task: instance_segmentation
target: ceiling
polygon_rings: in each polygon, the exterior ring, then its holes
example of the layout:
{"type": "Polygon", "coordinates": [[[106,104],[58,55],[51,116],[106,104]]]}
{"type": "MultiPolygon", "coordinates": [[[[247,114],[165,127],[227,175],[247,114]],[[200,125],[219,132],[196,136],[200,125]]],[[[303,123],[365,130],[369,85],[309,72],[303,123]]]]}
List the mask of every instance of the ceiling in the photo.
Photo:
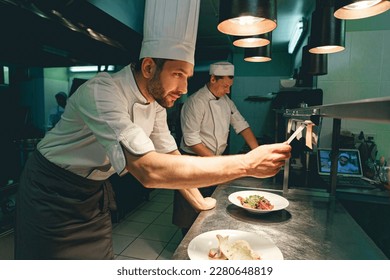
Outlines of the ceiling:
{"type": "MultiPolygon", "coordinates": [[[[124,65],[137,59],[141,45],[142,35],[128,24],[122,22],[123,9],[111,9],[109,5],[115,6],[121,3],[129,7],[126,11],[127,17],[135,18],[139,21],[143,21],[143,0],[118,0],[114,1],[84,0],[0,0],[0,26],[8,26],[2,30],[2,42],[0,46],[0,64],[14,64],[26,66],[56,67],[63,66],[94,64],[111,64],[124,65]],[[98,7],[97,2],[105,4],[106,8],[98,7]]],[[[195,58],[197,62],[227,59],[230,53],[240,51],[238,47],[233,47],[231,36],[223,34],[217,30],[219,5],[219,0],[201,0],[197,42],[195,58]]],[[[287,52],[287,45],[295,23],[304,17],[308,18],[314,8],[315,0],[277,0],[277,27],[272,33],[272,53],[287,52]]]]}

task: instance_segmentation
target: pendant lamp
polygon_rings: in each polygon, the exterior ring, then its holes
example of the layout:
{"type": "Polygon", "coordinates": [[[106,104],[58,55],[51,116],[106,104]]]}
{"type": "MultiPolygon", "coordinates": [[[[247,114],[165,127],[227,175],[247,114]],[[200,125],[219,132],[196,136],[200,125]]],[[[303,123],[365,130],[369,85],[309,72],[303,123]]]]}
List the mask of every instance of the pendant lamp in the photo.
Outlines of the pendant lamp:
{"type": "Polygon", "coordinates": [[[349,20],[352,19],[358,19],[365,18],[377,15],[385,12],[390,9],[390,1],[384,0],[335,0],[335,10],[334,15],[336,18],[349,20]]]}
{"type": "Polygon", "coordinates": [[[235,36],[250,36],[269,32],[275,29],[277,25],[276,20],[276,0],[220,0],[219,7],[219,22],[217,29],[222,33],[235,36]]]}
{"type": "Polygon", "coordinates": [[[302,70],[303,72],[313,76],[326,75],[328,72],[328,55],[326,54],[314,54],[309,52],[309,48],[307,45],[302,48],[302,70]]]}
{"type": "Polygon", "coordinates": [[[261,47],[249,48],[245,48],[244,53],[244,60],[248,62],[267,62],[272,60],[271,55],[271,44],[268,44],[268,45],[261,47]]]}
{"type": "Polygon", "coordinates": [[[272,33],[268,32],[270,33],[258,34],[260,35],[247,36],[235,37],[235,40],[233,41],[233,45],[237,47],[243,47],[247,48],[258,47],[266,46],[266,45],[270,44],[270,34],[272,33]]]}
{"type": "Polygon", "coordinates": [[[345,26],[345,21],[334,17],[334,5],[331,0],[326,0],[324,1],[317,1],[317,5],[315,10],[312,14],[311,21],[311,34],[310,32],[311,41],[309,45],[309,52],[316,54],[323,54],[334,53],[342,51],[345,49],[345,35],[346,31],[345,26]]]}

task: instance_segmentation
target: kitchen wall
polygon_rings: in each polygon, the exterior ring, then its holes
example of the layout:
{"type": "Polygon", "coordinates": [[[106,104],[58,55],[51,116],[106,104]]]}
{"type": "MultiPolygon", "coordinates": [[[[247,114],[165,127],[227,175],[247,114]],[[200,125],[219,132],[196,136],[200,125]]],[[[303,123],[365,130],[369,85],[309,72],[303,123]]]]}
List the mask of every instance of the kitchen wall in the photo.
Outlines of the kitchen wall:
{"type": "MultiPolygon", "coordinates": [[[[390,54],[389,50],[390,42],[390,12],[370,18],[347,22],[346,49],[342,52],[334,54],[328,55],[328,75],[318,76],[318,87],[324,90],[324,104],[328,104],[380,97],[390,97],[390,54]]],[[[390,148],[389,144],[390,136],[390,127],[389,123],[378,123],[365,121],[351,120],[342,120],[341,124],[342,130],[354,133],[358,133],[362,131],[366,134],[372,134],[378,147],[378,156],[383,155],[390,161],[390,148]]],[[[330,147],[331,143],[331,135],[332,121],[325,118],[322,129],[321,145],[330,147]]]]}
{"type": "MultiPolygon", "coordinates": [[[[242,50],[236,49],[233,59],[233,63],[235,66],[235,74],[234,83],[231,90],[231,97],[234,102],[241,113],[250,125],[254,133],[258,137],[269,137],[274,138],[274,119],[275,115],[271,109],[271,101],[275,93],[279,91],[279,81],[283,78],[287,78],[291,76],[291,56],[286,53],[273,53],[271,61],[262,63],[245,62],[242,50]],[[249,96],[264,97],[264,99],[257,101],[250,101],[246,100],[249,96]]],[[[238,153],[243,147],[245,143],[242,137],[231,131],[230,136],[230,144],[229,149],[230,153],[238,153]]]]}

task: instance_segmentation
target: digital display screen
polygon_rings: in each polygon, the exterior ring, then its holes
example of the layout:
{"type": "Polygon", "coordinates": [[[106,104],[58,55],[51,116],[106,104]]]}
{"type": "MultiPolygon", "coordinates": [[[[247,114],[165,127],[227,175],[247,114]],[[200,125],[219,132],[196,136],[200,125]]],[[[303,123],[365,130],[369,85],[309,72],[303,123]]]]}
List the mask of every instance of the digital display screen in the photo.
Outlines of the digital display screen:
{"type": "MultiPolygon", "coordinates": [[[[361,177],[363,175],[362,170],[361,164],[360,155],[358,150],[350,149],[340,149],[337,157],[338,163],[338,175],[351,176],[361,177]]],[[[317,157],[318,161],[318,169],[320,175],[329,175],[331,168],[331,149],[318,149],[317,157]]]]}

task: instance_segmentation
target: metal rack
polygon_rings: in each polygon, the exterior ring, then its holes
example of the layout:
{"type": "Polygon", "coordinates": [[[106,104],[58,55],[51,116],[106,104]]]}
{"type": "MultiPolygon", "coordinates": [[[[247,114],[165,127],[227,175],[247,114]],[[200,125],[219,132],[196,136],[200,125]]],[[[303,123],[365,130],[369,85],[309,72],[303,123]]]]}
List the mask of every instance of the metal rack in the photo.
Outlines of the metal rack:
{"type": "MultiPolygon", "coordinates": [[[[302,108],[290,109],[286,109],[283,115],[285,118],[301,120],[310,120],[316,124],[318,124],[321,118],[333,118],[332,143],[332,154],[334,158],[332,158],[331,175],[331,180],[330,189],[328,189],[329,196],[335,196],[336,191],[337,161],[337,156],[339,149],[339,143],[341,123],[341,119],[350,119],[370,121],[375,122],[390,123],[390,97],[386,97],[380,98],[365,99],[351,102],[314,106],[302,108]]],[[[283,192],[288,192],[289,162],[286,162],[284,171],[283,192]]]]}
{"type": "Polygon", "coordinates": [[[311,119],[315,120],[320,117],[324,117],[338,119],[350,119],[365,120],[379,122],[385,122],[390,123],[390,97],[386,97],[380,98],[365,99],[351,102],[316,106],[308,107],[304,108],[288,109],[285,110],[284,116],[290,118],[311,119]]]}

